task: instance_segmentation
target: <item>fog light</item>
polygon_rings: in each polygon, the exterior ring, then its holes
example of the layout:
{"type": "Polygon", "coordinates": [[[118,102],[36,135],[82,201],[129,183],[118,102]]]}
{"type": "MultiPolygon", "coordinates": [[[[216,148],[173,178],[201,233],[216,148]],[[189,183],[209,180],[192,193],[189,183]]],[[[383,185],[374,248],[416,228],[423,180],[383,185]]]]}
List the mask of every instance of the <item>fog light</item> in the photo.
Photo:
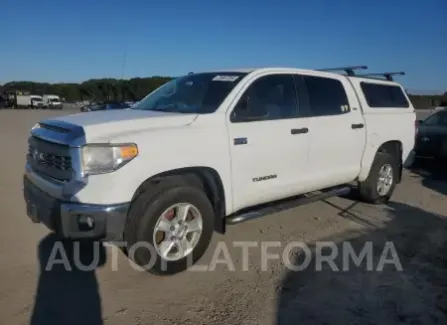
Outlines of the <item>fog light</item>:
{"type": "Polygon", "coordinates": [[[94,227],[94,221],[93,217],[86,215],[79,215],[78,218],[77,223],[78,221],[79,230],[84,231],[92,230],[94,227]]]}

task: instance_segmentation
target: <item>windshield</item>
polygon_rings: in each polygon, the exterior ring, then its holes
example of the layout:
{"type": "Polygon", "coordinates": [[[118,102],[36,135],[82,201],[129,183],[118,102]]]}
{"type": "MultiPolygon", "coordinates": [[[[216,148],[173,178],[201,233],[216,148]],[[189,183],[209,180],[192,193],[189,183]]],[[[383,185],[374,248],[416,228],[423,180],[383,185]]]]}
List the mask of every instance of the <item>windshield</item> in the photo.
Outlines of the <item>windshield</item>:
{"type": "Polygon", "coordinates": [[[233,72],[231,73],[204,73],[192,74],[174,79],[161,86],[132,107],[132,109],[148,110],[185,113],[211,113],[215,111],[229,93],[246,74],[233,72]]]}
{"type": "Polygon", "coordinates": [[[60,102],[60,99],[56,98],[52,98],[51,100],[50,98],[50,102],[60,102]]]}

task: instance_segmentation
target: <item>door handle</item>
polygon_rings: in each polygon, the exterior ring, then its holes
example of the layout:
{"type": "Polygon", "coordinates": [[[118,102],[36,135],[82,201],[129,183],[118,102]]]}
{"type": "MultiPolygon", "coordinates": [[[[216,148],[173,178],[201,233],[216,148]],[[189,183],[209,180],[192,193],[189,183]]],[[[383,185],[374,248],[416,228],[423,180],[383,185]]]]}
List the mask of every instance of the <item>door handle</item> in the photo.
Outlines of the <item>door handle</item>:
{"type": "Polygon", "coordinates": [[[291,129],[291,133],[292,135],[299,134],[303,134],[308,133],[309,129],[307,128],[301,128],[299,129],[291,129]]]}
{"type": "Polygon", "coordinates": [[[247,138],[234,138],[233,141],[234,141],[234,145],[244,145],[248,143],[248,142],[247,138]]]}
{"type": "Polygon", "coordinates": [[[353,124],[351,125],[352,129],[360,129],[364,127],[364,124],[362,123],[358,123],[360,124],[353,124]]]}

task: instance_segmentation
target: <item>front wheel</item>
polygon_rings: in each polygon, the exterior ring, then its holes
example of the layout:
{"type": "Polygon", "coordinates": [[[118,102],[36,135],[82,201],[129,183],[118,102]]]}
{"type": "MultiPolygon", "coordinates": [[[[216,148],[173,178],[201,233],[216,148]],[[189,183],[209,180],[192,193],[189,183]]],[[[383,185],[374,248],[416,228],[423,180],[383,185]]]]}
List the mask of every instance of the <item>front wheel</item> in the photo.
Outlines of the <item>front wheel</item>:
{"type": "Polygon", "coordinates": [[[174,274],[185,270],[196,262],[205,252],[211,240],[214,228],[214,216],[213,209],[206,194],[199,189],[191,186],[182,186],[178,187],[172,187],[152,196],[149,192],[141,194],[134,202],[131,207],[125,229],[124,236],[128,257],[139,266],[148,271],[155,274],[174,274]]]}
{"type": "Polygon", "coordinates": [[[367,178],[364,182],[359,182],[359,190],[361,199],[369,203],[378,204],[387,203],[394,191],[398,177],[398,165],[394,156],[385,152],[378,152],[374,160],[371,169],[367,178]]]}

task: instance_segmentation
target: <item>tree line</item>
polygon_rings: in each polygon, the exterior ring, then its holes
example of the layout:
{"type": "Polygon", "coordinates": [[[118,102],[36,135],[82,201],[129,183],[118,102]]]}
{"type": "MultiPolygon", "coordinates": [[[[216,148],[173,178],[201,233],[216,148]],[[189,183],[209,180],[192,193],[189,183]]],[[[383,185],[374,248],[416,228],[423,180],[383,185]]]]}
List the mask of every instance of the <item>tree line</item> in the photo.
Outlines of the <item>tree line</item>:
{"type": "MultiPolygon", "coordinates": [[[[110,78],[96,79],[92,79],[79,83],[54,83],[56,84],[24,81],[16,81],[7,83],[0,87],[0,92],[19,90],[28,92],[39,95],[46,94],[53,94],[58,95],[68,101],[90,100],[97,101],[117,100],[122,101],[138,101],[149,93],[168,81],[173,77],[154,76],[146,78],[134,78],[125,80],[121,80],[110,78]]],[[[439,106],[447,106],[447,91],[442,95],[418,95],[408,94],[415,108],[421,109],[439,106]]]]}
{"type": "Polygon", "coordinates": [[[54,83],[56,84],[25,81],[15,81],[7,83],[0,87],[0,92],[15,91],[23,91],[38,95],[49,94],[57,95],[69,102],[82,100],[105,101],[109,100],[126,101],[135,101],[139,100],[163,84],[172,79],[171,77],[154,76],[149,78],[134,78],[125,80],[121,80],[110,78],[96,79],[92,79],[79,83],[54,83]]]}
{"type": "Polygon", "coordinates": [[[415,95],[409,94],[409,97],[413,105],[416,109],[427,109],[435,107],[443,106],[447,106],[447,92],[445,92],[444,95],[415,95]]]}

